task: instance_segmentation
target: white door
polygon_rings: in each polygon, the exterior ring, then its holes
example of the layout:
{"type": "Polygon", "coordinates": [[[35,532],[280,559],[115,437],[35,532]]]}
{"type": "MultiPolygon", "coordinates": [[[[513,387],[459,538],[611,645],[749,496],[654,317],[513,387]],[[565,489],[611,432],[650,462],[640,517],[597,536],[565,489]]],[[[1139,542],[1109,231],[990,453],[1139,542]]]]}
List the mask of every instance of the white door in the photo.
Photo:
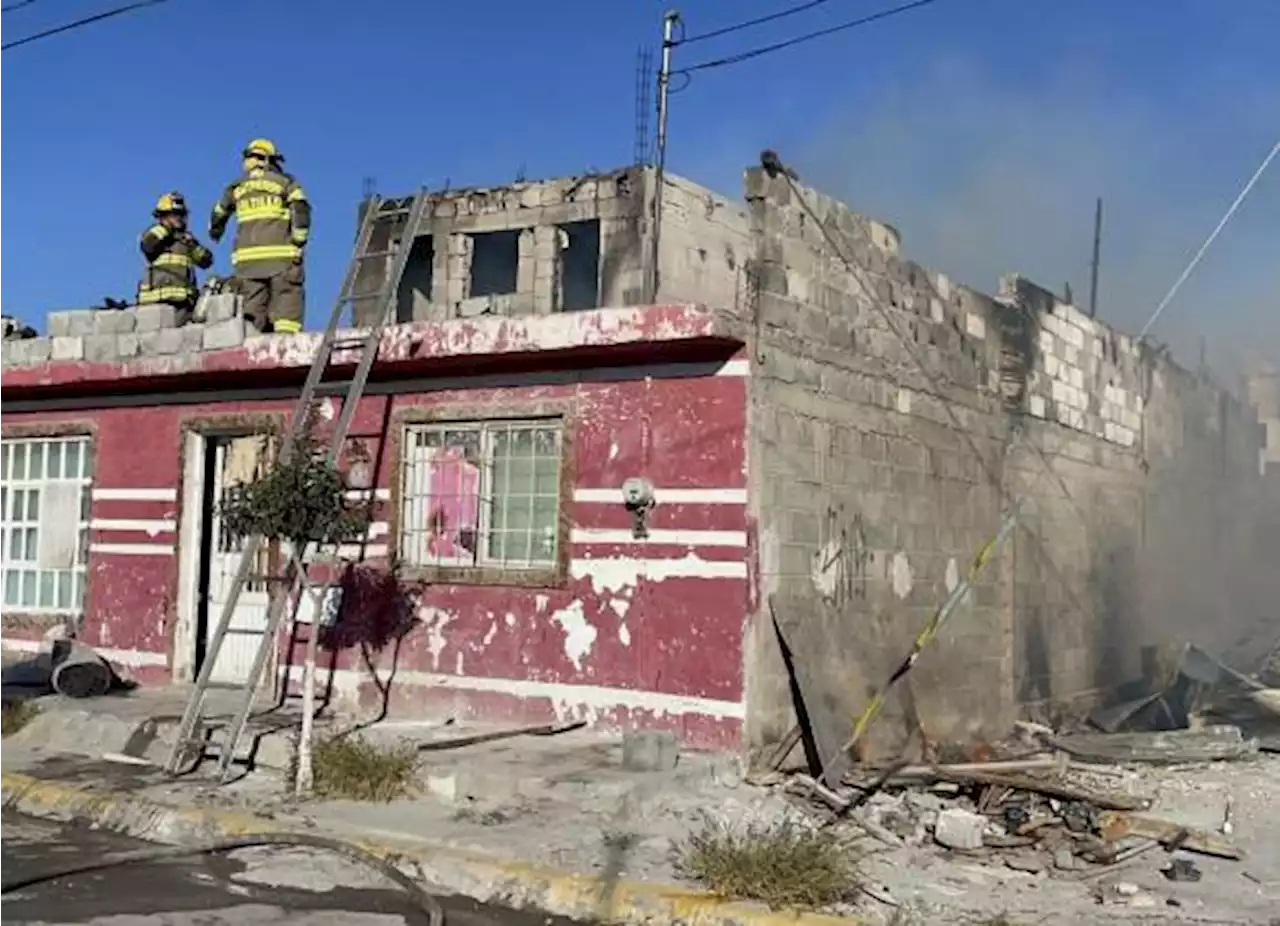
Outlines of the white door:
{"type": "MultiPolygon", "coordinates": [[[[209,596],[206,642],[210,641],[220,619],[225,602],[231,595],[235,576],[239,568],[244,540],[228,537],[223,530],[219,513],[221,502],[231,487],[253,480],[264,471],[268,461],[268,437],[256,435],[230,438],[217,437],[211,439],[215,456],[214,510],[211,514],[212,540],[210,551],[209,596]]],[[[213,668],[211,679],[214,684],[243,685],[248,681],[254,659],[265,635],[268,604],[268,587],[263,577],[267,571],[267,551],[264,544],[244,588],[239,596],[231,624],[213,668]]],[[[267,667],[269,673],[273,664],[269,660],[267,667]]]]}

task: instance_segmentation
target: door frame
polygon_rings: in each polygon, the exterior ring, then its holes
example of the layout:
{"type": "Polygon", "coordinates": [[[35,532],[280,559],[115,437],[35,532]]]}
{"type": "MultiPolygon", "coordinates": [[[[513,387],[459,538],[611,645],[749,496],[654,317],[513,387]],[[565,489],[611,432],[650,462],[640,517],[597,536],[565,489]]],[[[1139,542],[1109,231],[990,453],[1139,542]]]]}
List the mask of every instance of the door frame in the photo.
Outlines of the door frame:
{"type": "MultiPolygon", "coordinates": [[[[261,434],[279,435],[287,422],[287,412],[226,414],[193,417],[182,422],[180,433],[180,469],[178,545],[178,576],[173,640],[172,681],[180,683],[194,683],[201,665],[207,630],[205,620],[217,621],[217,614],[204,615],[211,575],[211,520],[213,516],[213,471],[217,440],[261,434]]],[[[261,687],[263,691],[274,692],[278,683],[279,657],[278,642],[272,649],[261,687]]]]}

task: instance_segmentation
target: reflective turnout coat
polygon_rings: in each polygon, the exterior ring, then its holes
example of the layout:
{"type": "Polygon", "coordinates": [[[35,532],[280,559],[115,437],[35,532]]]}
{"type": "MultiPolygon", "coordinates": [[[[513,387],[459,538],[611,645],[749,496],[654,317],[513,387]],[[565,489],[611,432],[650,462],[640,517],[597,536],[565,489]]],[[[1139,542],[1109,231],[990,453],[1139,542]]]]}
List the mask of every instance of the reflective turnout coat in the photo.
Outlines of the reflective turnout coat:
{"type": "Polygon", "coordinates": [[[140,248],[147,263],[147,269],[139,286],[138,303],[143,304],[160,302],[174,304],[194,303],[199,296],[195,269],[208,269],[213,263],[213,254],[187,232],[175,230],[157,222],[144,232],[140,240],[140,248]]]}
{"type": "Polygon", "coordinates": [[[232,258],[237,276],[252,279],[267,279],[283,272],[300,260],[310,227],[310,207],[303,189],[292,176],[273,168],[251,170],[227,187],[213,208],[210,223],[210,234],[214,241],[220,240],[232,216],[237,222],[232,258]]]}

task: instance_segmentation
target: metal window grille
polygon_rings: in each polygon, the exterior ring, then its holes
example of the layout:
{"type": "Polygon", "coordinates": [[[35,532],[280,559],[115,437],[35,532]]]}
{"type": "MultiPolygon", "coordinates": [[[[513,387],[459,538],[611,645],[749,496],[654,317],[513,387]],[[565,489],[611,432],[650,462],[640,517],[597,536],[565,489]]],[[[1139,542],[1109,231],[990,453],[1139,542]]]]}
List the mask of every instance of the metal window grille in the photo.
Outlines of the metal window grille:
{"type": "Polygon", "coordinates": [[[3,554],[0,581],[5,609],[26,612],[76,615],[82,612],[87,561],[93,461],[91,440],[84,437],[28,439],[5,439],[0,446],[0,550],[3,554]],[[74,505],[78,496],[77,518],[68,524],[67,504],[74,505]],[[67,541],[58,549],[59,539],[67,541]]]}
{"type": "Polygon", "coordinates": [[[407,426],[405,434],[401,479],[400,556],[406,564],[421,566],[496,566],[515,569],[543,568],[557,560],[562,429],[560,420],[510,421],[456,422],[407,426]]]}

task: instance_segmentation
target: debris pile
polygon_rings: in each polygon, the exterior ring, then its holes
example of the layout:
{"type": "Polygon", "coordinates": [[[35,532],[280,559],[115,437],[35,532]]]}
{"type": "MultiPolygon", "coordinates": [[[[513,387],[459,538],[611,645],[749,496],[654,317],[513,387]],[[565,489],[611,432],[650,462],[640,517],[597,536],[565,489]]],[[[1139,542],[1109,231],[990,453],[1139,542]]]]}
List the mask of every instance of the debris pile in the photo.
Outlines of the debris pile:
{"type": "Polygon", "coordinates": [[[1155,783],[1136,766],[1171,768],[1246,760],[1276,748],[1275,728],[1280,720],[1280,691],[1234,670],[1195,647],[1186,647],[1171,681],[1146,697],[1096,711],[1079,729],[1061,730],[1023,721],[1009,740],[974,752],[983,762],[901,761],[880,767],[857,766],[849,756],[836,781],[824,770],[777,778],[822,827],[852,827],[890,848],[939,846],[948,855],[1056,878],[1092,882],[1098,903],[1133,903],[1108,876],[1158,849],[1167,855],[1159,870],[1170,881],[1199,881],[1196,854],[1238,861],[1245,855],[1231,840],[1235,827],[1233,801],[1227,794],[1216,826],[1191,827],[1152,812],[1154,793],[1144,793],[1145,784],[1155,783]],[[1240,705],[1248,705],[1250,720],[1226,724],[1224,716],[1245,717],[1240,705]]]}

